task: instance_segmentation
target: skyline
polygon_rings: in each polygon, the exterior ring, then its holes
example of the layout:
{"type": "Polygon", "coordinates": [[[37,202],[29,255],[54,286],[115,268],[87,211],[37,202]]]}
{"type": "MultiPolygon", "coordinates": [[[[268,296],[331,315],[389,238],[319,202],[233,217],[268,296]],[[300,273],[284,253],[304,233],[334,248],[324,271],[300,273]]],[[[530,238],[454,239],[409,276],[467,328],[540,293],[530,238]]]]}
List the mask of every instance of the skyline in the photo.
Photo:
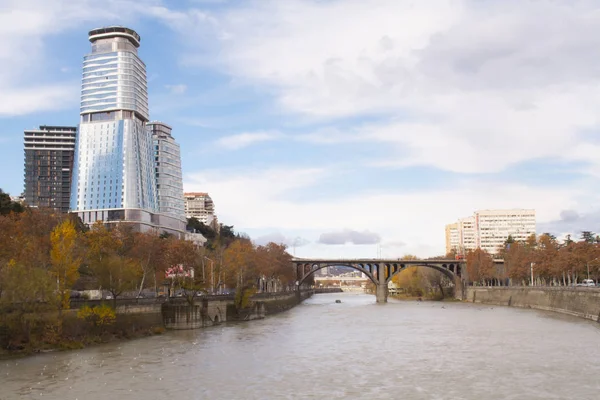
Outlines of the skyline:
{"type": "MultiPolygon", "coordinates": [[[[142,36],[140,55],[147,67],[151,118],[173,126],[173,136],[181,145],[185,192],[206,191],[213,198],[220,221],[250,235],[256,242],[284,241],[298,257],[375,257],[380,247],[384,258],[411,253],[428,257],[444,253],[444,226],[476,210],[499,208],[536,208],[538,234],[548,231],[558,236],[599,229],[597,156],[597,107],[600,76],[590,56],[596,47],[600,6],[584,0],[562,4],[546,1],[523,5],[517,2],[434,1],[426,5],[395,1],[339,1],[239,2],[190,0],[185,2],[115,0],[106,7],[97,2],[39,1],[10,1],[0,14],[6,22],[0,36],[7,47],[0,54],[0,119],[0,166],[6,171],[23,171],[23,131],[41,125],[77,125],[83,56],[89,48],[86,32],[97,27],[118,24],[132,28],[142,36]]],[[[2,178],[0,187],[15,196],[23,191],[23,173],[2,178]]]]}

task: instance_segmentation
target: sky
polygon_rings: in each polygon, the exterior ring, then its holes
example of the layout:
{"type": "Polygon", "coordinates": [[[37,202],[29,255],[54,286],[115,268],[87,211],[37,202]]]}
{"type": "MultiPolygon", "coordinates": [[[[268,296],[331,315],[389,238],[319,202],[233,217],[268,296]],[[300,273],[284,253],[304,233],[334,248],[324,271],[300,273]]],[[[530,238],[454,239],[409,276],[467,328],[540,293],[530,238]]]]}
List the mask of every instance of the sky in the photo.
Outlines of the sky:
{"type": "Polygon", "coordinates": [[[600,3],[596,0],[411,0],[243,0],[0,0],[0,188],[16,196],[23,191],[23,130],[43,125],[77,125],[79,110],[82,57],[91,50],[86,32],[100,26],[123,25],[136,30],[142,38],[139,53],[147,68],[151,119],[168,123],[181,147],[185,191],[207,191],[213,198],[220,221],[253,238],[258,245],[271,241],[286,243],[297,257],[400,257],[408,253],[424,257],[444,254],[444,226],[483,208],[535,208],[538,233],[551,232],[559,237],[584,230],[600,231],[599,185],[600,181],[600,3]]]}

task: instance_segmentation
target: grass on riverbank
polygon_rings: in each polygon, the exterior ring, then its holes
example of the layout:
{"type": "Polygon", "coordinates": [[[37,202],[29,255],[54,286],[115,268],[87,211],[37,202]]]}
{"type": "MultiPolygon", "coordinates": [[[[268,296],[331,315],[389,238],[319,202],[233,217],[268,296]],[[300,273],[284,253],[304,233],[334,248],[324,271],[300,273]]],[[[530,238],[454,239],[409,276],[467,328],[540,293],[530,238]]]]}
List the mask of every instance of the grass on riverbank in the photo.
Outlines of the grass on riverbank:
{"type": "Polygon", "coordinates": [[[396,295],[390,295],[389,297],[397,300],[406,301],[425,301],[448,302],[456,302],[461,300],[456,299],[452,297],[446,297],[442,298],[438,297],[416,296],[411,295],[407,294],[398,294],[396,295]]]}

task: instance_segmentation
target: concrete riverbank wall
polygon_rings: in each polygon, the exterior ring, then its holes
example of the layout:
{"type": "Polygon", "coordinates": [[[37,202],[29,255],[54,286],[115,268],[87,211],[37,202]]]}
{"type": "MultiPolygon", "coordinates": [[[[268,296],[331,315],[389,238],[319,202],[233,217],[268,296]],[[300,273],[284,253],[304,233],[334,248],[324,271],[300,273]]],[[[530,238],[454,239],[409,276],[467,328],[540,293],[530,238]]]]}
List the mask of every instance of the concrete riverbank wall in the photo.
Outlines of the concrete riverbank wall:
{"type": "Polygon", "coordinates": [[[229,304],[233,304],[233,299],[197,299],[192,306],[186,302],[167,302],[162,304],[161,308],[161,312],[165,328],[170,329],[197,329],[216,325],[227,320],[227,308],[229,304]]]}
{"type": "Polygon", "coordinates": [[[581,287],[571,288],[547,287],[467,287],[466,292],[466,301],[476,303],[499,305],[552,311],[572,315],[600,322],[600,290],[592,288],[585,288],[581,287]]]}
{"type": "Polygon", "coordinates": [[[236,308],[233,302],[228,306],[227,316],[228,321],[245,321],[264,318],[269,315],[288,310],[292,308],[313,295],[313,291],[302,291],[300,292],[290,292],[270,293],[258,294],[252,297],[249,306],[243,309],[236,308]]]}
{"type": "Polygon", "coordinates": [[[264,318],[269,315],[288,310],[312,295],[312,291],[296,292],[262,293],[251,297],[248,306],[242,308],[236,307],[234,296],[215,296],[197,299],[193,306],[185,302],[179,301],[162,303],[161,310],[164,326],[168,329],[197,329],[216,325],[225,322],[247,321],[264,318]]]}

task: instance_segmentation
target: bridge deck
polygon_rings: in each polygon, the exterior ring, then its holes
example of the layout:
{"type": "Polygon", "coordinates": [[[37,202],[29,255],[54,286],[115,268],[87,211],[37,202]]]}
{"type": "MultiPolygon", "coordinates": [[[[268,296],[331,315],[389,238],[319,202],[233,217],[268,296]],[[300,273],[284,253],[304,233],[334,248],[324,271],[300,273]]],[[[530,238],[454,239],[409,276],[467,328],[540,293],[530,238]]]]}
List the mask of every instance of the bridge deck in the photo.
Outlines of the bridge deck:
{"type": "MultiPolygon", "coordinates": [[[[426,264],[447,264],[466,263],[465,259],[458,260],[454,259],[425,259],[413,260],[391,259],[371,259],[367,258],[353,259],[346,259],[342,258],[338,259],[332,259],[316,258],[312,259],[306,258],[293,258],[292,262],[296,263],[329,264],[333,265],[337,263],[342,264],[367,264],[382,263],[409,264],[413,265],[426,264]]],[[[504,263],[504,260],[498,259],[494,259],[494,263],[504,263]]]]}

